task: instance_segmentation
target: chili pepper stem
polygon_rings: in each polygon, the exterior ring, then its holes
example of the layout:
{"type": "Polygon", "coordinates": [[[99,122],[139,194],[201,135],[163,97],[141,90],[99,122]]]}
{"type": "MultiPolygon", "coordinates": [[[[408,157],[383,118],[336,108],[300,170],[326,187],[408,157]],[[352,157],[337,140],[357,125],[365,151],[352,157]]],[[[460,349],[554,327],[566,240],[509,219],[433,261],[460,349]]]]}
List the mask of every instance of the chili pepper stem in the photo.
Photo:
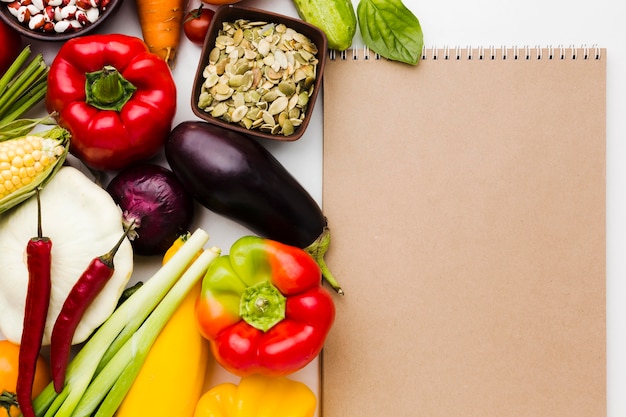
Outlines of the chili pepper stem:
{"type": "Polygon", "coordinates": [[[326,263],[324,257],[329,247],[331,238],[330,229],[326,226],[323,231],[317,239],[310,245],[303,249],[313,257],[321,269],[323,277],[333,289],[340,295],[344,295],[344,292],[340,285],[331,272],[326,263]]]}
{"type": "Polygon", "coordinates": [[[36,190],[37,212],[37,237],[41,240],[43,236],[42,223],[42,215],[40,197],[40,193],[41,189],[39,186],[36,190]]]}
{"type": "Polygon", "coordinates": [[[131,241],[137,238],[138,234],[137,229],[141,227],[141,217],[137,216],[133,213],[129,212],[128,210],[124,210],[122,217],[122,222],[124,227],[129,230],[128,236],[131,241]]]}
{"type": "Polygon", "coordinates": [[[108,252],[100,257],[100,260],[110,268],[113,268],[113,259],[118,250],[126,238],[130,234],[134,227],[134,220],[129,226],[124,228],[124,232],[112,249],[108,252]]]}

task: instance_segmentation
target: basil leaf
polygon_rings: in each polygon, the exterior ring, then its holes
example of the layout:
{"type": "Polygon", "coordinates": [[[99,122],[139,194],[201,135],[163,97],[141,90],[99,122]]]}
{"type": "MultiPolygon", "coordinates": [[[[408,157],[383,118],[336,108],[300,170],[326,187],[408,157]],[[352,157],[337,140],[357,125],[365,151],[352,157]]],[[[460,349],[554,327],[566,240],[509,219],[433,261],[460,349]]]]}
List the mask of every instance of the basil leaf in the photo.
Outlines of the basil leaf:
{"type": "Polygon", "coordinates": [[[423,35],[419,21],[415,15],[399,0],[360,0],[357,9],[357,14],[361,36],[366,46],[383,57],[388,59],[416,65],[421,57],[423,45],[423,35]]]}

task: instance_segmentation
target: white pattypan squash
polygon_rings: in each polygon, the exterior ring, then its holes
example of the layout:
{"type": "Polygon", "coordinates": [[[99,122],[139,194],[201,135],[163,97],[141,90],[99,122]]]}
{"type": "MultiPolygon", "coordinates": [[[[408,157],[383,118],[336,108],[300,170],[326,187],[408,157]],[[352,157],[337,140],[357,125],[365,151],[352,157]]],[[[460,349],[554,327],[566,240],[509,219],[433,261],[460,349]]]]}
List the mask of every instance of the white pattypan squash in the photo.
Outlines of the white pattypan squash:
{"type": "MultiPolygon", "coordinates": [[[[49,345],[53,326],[67,295],[93,258],[104,255],[111,249],[123,234],[121,211],[108,193],[76,168],[63,166],[40,193],[43,235],[52,240],[52,265],[51,272],[52,288],[46,326],[42,344],[49,345]]],[[[37,235],[37,199],[33,197],[0,215],[0,336],[18,344],[21,338],[28,278],[25,250],[29,239],[37,235]]],[[[114,259],[115,272],[104,288],[87,310],[74,335],[73,344],[81,343],[110,316],[130,278],[133,268],[133,250],[129,241],[125,239],[114,259]]]]}

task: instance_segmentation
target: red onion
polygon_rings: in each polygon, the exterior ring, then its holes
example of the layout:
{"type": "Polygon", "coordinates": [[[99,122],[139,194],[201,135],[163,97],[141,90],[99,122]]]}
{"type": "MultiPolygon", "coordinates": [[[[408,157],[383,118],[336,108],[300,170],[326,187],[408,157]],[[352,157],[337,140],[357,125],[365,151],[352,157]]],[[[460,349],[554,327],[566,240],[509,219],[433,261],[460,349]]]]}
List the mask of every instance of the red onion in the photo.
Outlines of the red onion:
{"type": "Polygon", "coordinates": [[[180,235],[188,231],[193,220],[194,214],[194,202],[192,197],[182,185],[173,172],[162,166],[150,163],[140,163],[128,167],[118,173],[111,181],[107,187],[107,191],[123,211],[123,220],[126,227],[132,224],[134,231],[131,242],[136,254],[141,255],[156,255],[163,254],[180,235]]]}

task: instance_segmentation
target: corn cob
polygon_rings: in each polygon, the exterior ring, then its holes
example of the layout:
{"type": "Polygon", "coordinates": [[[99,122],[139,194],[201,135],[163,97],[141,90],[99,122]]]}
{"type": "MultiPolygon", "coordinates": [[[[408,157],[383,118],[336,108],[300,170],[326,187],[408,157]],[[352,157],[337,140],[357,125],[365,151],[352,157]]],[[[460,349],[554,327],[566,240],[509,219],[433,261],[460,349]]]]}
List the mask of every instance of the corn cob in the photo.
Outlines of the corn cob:
{"type": "Polygon", "coordinates": [[[66,130],[57,126],[45,132],[18,137],[0,142],[0,213],[18,204],[33,195],[37,187],[42,187],[57,171],[63,163],[67,155],[68,150],[69,134],[66,130]]]}

